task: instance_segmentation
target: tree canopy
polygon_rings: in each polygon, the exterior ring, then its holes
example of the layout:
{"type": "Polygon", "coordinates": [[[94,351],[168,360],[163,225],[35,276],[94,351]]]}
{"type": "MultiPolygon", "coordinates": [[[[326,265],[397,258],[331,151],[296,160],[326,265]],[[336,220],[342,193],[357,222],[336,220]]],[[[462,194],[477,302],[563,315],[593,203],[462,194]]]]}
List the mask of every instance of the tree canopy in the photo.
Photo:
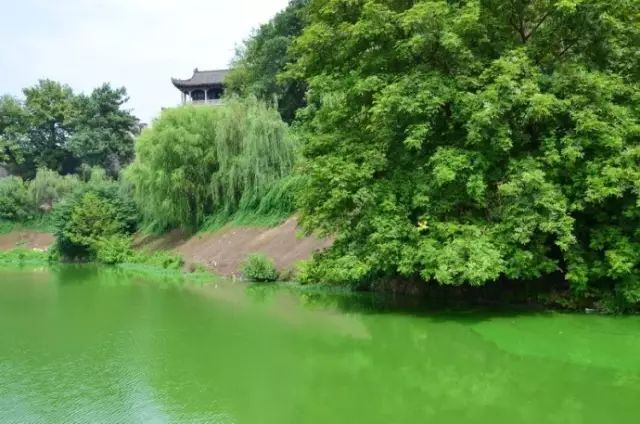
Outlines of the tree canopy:
{"type": "Polygon", "coordinates": [[[300,34],[304,26],[304,11],[308,0],[291,0],[288,6],[267,23],[261,26],[244,44],[237,52],[231,72],[226,78],[227,90],[241,96],[254,96],[263,101],[270,103],[276,101],[283,120],[289,123],[293,121],[296,111],[304,105],[304,98],[306,87],[303,81],[293,78],[282,79],[278,77],[294,59],[289,49],[292,40],[300,34]]]}
{"type": "Polygon", "coordinates": [[[629,302],[640,302],[640,2],[633,0],[313,0],[308,7],[308,24],[290,49],[297,62],[288,68],[288,76],[304,79],[308,85],[308,105],[299,115],[302,124],[307,185],[301,193],[302,219],[307,228],[338,233],[336,244],[316,263],[318,279],[357,281],[400,275],[454,285],[467,284],[478,285],[504,277],[512,279],[534,279],[552,273],[561,273],[578,293],[615,284],[617,294],[629,302]]]}
{"type": "Polygon", "coordinates": [[[24,101],[4,95],[0,100],[0,161],[6,162],[16,174],[33,178],[38,167],[46,167],[65,174],[76,172],[82,164],[89,166],[99,165],[115,175],[121,167],[133,158],[133,137],[138,128],[138,120],[129,111],[122,108],[127,99],[125,88],[112,89],[109,83],[95,89],[90,95],[74,94],[70,87],[51,80],[40,80],[37,85],[24,89],[24,101]]]}

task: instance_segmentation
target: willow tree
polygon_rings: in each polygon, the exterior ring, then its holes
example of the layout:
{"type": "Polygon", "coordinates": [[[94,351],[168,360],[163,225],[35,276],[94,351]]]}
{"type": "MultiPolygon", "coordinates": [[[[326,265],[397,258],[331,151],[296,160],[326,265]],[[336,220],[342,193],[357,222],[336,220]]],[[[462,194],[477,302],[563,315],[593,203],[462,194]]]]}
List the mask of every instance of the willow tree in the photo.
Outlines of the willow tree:
{"type": "Polygon", "coordinates": [[[303,113],[305,170],[310,182],[302,194],[303,220],[307,226],[341,234],[334,247],[317,265],[318,278],[355,281],[399,275],[453,285],[465,284],[480,285],[500,278],[533,279],[559,271],[576,291],[612,287],[629,302],[640,302],[640,2],[633,0],[314,0],[309,7],[309,24],[294,44],[293,54],[300,56],[289,75],[307,80],[309,105],[303,113]]]}
{"type": "MultiPolygon", "coordinates": [[[[195,105],[164,110],[148,129],[144,130],[136,143],[136,159],[124,174],[134,188],[135,197],[142,210],[147,222],[158,228],[183,227],[197,228],[211,215],[230,216],[240,211],[254,210],[260,212],[261,200],[269,197],[269,191],[281,186],[291,172],[296,158],[296,144],[277,112],[254,99],[228,99],[223,106],[216,107],[195,105]]],[[[279,208],[282,213],[291,213],[290,202],[284,200],[282,205],[273,205],[269,212],[279,208]]]]}

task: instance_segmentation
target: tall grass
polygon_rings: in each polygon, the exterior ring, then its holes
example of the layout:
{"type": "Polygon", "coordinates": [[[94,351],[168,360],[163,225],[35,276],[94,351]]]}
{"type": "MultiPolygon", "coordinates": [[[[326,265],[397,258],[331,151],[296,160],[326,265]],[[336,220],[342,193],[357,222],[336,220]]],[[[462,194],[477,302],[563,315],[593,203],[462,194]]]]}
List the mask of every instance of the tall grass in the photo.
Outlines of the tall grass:
{"type": "Polygon", "coordinates": [[[135,198],[142,211],[148,228],[163,229],[174,227],[200,228],[204,223],[207,228],[242,217],[252,221],[263,219],[273,222],[289,215],[293,210],[292,190],[296,185],[296,179],[290,176],[297,159],[297,144],[288,127],[281,119],[277,111],[254,99],[228,99],[222,107],[188,106],[165,110],[149,129],[145,130],[136,143],[136,159],[124,176],[133,185],[135,198]]]}

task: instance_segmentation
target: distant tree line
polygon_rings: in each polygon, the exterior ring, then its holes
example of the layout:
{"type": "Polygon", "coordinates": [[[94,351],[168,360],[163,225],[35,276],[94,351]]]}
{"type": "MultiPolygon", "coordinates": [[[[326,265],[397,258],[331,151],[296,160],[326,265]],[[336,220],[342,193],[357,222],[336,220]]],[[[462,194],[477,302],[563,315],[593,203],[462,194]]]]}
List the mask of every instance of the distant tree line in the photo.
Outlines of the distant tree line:
{"type": "Polygon", "coordinates": [[[0,164],[9,169],[11,173],[26,178],[34,177],[38,168],[45,167],[63,174],[79,173],[82,168],[100,166],[113,176],[133,159],[134,138],[139,132],[139,120],[123,107],[128,98],[124,88],[115,89],[106,83],[87,94],[75,94],[70,87],[51,80],[40,80],[37,85],[23,89],[24,98],[20,99],[5,95],[0,98],[0,164]]]}

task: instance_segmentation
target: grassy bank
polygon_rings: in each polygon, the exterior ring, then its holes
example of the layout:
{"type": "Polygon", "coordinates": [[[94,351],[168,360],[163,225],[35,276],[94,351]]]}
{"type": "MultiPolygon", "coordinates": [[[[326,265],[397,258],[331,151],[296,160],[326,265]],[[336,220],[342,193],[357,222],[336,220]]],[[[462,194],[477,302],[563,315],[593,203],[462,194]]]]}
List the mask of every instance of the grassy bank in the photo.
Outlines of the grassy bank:
{"type": "MultiPolygon", "coordinates": [[[[95,264],[153,275],[180,275],[198,279],[210,279],[216,276],[203,266],[196,265],[185,270],[183,259],[178,255],[164,252],[135,251],[125,261],[115,264],[105,264],[95,261],[79,262],[83,264],[95,264]]],[[[33,266],[43,266],[68,263],[79,263],[61,261],[54,249],[29,249],[20,247],[0,252],[0,265],[33,266]]]]}

